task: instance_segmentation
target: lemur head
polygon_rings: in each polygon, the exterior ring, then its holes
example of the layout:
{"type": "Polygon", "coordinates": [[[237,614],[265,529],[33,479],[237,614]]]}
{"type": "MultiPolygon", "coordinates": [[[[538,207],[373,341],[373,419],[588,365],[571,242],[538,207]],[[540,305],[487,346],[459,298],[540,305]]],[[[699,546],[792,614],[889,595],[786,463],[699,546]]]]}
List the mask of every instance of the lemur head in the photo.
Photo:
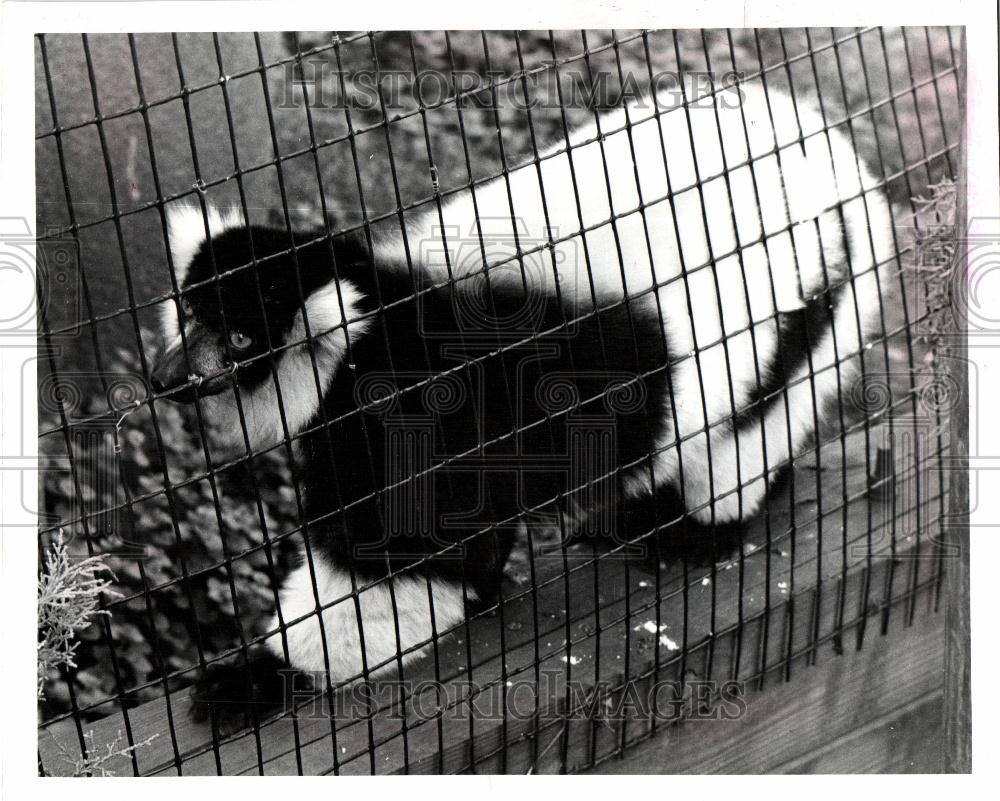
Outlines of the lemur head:
{"type": "Polygon", "coordinates": [[[352,265],[338,263],[336,273],[328,242],[309,246],[293,255],[287,231],[244,224],[239,211],[223,214],[211,208],[183,207],[168,212],[169,246],[180,297],[166,301],[161,309],[164,350],[150,378],[155,392],[179,403],[204,398],[209,415],[242,444],[241,409],[252,448],[280,442],[286,431],[292,437],[314,417],[347,350],[348,341],[364,332],[360,292],[351,281],[334,277],[352,265]]]}

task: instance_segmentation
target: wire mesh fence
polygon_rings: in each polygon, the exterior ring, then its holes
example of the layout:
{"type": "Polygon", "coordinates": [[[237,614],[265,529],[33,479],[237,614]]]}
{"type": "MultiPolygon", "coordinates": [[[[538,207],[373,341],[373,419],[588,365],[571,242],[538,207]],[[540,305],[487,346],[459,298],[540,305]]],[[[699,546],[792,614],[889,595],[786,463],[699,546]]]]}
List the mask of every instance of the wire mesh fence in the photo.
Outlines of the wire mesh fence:
{"type": "Polygon", "coordinates": [[[40,666],[39,771],[46,773],[345,773],[572,770],[596,765],[685,717],[741,715],[744,688],[790,677],[794,667],[866,645],[935,598],[949,556],[941,544],[948,414],[957,392],[947,370],[959,132],[959,31],[943,28],[868,29],[39,35],[35,45],[40,457],[39,546],[45,576],[65,558],[99,556],[110,571],[69,659],[40,666]]]}

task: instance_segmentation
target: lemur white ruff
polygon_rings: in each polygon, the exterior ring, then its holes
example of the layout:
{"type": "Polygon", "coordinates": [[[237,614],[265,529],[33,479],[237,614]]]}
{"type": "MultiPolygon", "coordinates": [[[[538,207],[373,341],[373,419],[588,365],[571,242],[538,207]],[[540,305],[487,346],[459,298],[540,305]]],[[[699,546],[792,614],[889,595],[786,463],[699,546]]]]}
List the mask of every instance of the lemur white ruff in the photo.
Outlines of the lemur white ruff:
{"type": "MultiPolygon", "coordinates": [[[[304,564],[288,579],[281,596],[282,621],[297,621],[267,641],[274,655],[301,671],[327,671],[335,684],[412,659],[420,645],[464,619],[467,600],[494,600],[521,511],[551,507],[578,522],[597,512],[564,471],[571,421],[597,414],[614,421],[613,475],[589,477],[615,497],[618,536],[639,536],[681,505],[686,529],[737,524],[759,510],[774,472],[803,447],[825,410],[851,378],[859,352],[879,333],[880,277],[893,257],[889,206],[878,182],[855,154],[844,127],[826,132],[817,111],[752,81],[685,108],[667,97],[608,112],[524,168],[406,215],[406,225],[379,231],[370,250],[361,234],[322,239],[322,231],[298,237],[294,256],[286,231],[246,226],[240,216],[184,209],[169,216],[170,249],[182,300],[168,303],[163,326],[168,347],[154,376],[154,388],[178,400],[202,396],[211,415],[243,441],[236,392],[254,449],[296,436],[314,570],[304,564]],[[436,470],[390,458],[400,422],[429,419],[436,470]],[[352,590],[359,588],[363,642],[352,590]],[[409,486],[409,507],[392,493],[409,486]],[[513,243],[498,252],[480,241],[513,243]]],[[[202,683],[201,699],[247,686],[216,670],[202,683]]]]}

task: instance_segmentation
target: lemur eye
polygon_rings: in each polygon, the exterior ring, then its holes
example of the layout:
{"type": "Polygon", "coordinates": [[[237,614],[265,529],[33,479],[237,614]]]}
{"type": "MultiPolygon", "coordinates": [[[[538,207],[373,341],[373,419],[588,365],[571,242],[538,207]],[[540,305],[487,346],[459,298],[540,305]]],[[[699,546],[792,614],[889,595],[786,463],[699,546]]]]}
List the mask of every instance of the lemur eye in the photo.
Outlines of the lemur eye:
{"type": "Polygon", "coordinates": [[[181,301],[181,307],[185,316],[188,317],[193,317],[193,310],[189,299],[185,297],[182,297],[180,303],[181,301]]]}
{"type": "Polygon", "coordinates": [[[236,350],[244,350],[250,347],[253,341],[252,338],[236,330],[231,330],[229,336],[229,342],[236,350]]]}

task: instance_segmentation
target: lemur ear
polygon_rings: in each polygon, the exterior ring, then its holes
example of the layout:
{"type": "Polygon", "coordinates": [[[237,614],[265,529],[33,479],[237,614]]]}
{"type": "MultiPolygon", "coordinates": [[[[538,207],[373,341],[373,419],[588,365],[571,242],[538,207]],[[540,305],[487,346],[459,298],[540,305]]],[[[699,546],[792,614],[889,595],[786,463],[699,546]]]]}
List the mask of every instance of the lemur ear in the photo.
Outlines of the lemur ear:
{"type": "Polygon", "coordinates": [[[212,237],[245,224],[241,210],[237,207],[218,209],[212,206],[206,206],[204,212],[199,205],[177,204],[167,209],[166,215],[169,247],[172,265],[178,286],[182,284],[192,261],[206,239],[206,229],[212,237]]]}
{"type": "MultiPolygon", "coordinates": [[[[200,206],[185,204],[174,204],[166,209],[166,217],[170,260],[178,288],[182,286],[193,259],[206,240],[206,225],[212,236],[243,225],[243,216],[238,208],[221,210],[206,205],[204,214],[200,206]]],[[[175,300],[169,299],[161,304],[160,312],[161,332],[165,342],[172,342],[179,334],[179,320],[175,300]]]]}

